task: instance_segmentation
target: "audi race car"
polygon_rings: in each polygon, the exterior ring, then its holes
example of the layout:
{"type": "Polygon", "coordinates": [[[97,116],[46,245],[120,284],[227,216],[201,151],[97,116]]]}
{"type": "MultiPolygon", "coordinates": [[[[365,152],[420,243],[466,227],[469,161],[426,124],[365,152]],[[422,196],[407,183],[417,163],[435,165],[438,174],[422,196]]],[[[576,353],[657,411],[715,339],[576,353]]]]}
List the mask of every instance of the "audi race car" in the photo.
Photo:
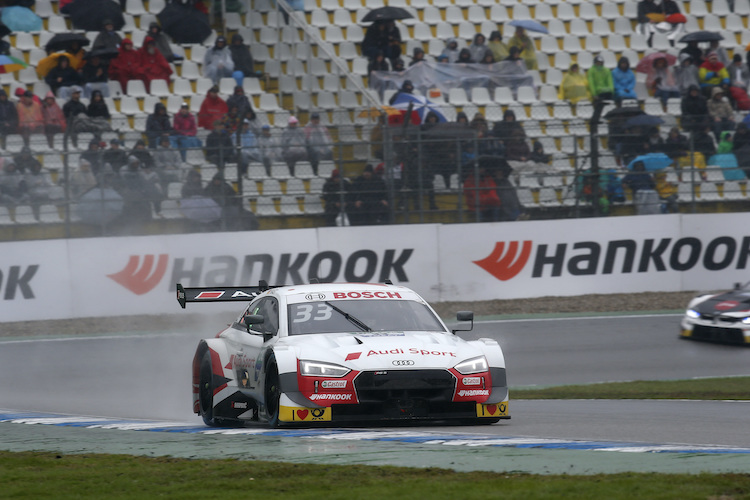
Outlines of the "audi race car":
{"type": "Polygon", "coordinates": [[[740,344],[745,345],[750,344],[750,283],[743,284],[737,283],[734,290],[718,294],[706,294],[695,297],[689,303],[681,324],[681,338],[731,344],[740,344]]]}
{"type": "MultiPolygon", "coordinates": [[[[241,425],[248,421],[265,421],[274,427],[300,424],[368,422],[378,420],[449,420],[470,423],[492,423],[508,418],[508,391],[503,351],[493,339],[463,340],[454,331],[449,330],[425,300],[409,288],[390,284],[314,284],[271,287],[262,282],[256,287],[186,288],[177,283],[177,298],[183,308],[190,302],[239,301],[249,303],[235,321],[215,337],[201,340],[194,356],[192,369],[193,409],[210,426],[241,425]]],[[[473,313],[465,311],[457,313],[458,321],[473,321],[473,313]]]]}

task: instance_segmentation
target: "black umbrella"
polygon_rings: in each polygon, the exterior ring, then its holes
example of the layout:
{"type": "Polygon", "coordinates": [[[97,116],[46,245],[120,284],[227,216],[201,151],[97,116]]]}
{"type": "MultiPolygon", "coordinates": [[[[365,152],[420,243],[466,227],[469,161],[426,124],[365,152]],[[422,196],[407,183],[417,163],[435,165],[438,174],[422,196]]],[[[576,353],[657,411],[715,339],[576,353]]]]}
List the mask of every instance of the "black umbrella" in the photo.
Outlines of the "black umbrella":
{"type": "Polygon", "coordinates": [[[69,15],[74,28],[89,31],[100,31],[103,27],[103,20],[111,20],[115,30],[120,30],[125,24],[122,12],[122,8],[120,4],[110,0],[74,0],[69,6],[69,15]]]}
{"type": "Polygon", "coordinates": [[[366,14],[361,20],[361,22],[371,22],[389,20],[395,20],[413,18],[412,14],[406,10],[399,7],[386,6],[384,7],[374,9],[366,14]]]}
{"type": "Polygon", "coordinates": [[[101,49],[96,49],[86,53],[84,56],[84,59],[90,59],[95,57],[99,57],[103,59],[107,59],[108,60],[117,57],[119,54],[118,50],[114,49],[107,49],[99,48],[101,49]]]}
{"type": "Polygon", "coordinates": [[[209,37],[212,31],[209,23],[208,16],[192,7],[185,6],[175,3],[169,3],[157,16],[163,32],[170,36],[175,43],[201,43],[209,37]]]}
{"type": "Polygon", "coordinates": [[[607,120],[625,119],[640,115],[645,114],[639,107],[633,106],[626,106],[613,109],[606,113],[603,117],[607,120]]]}
{"type": "Polygon", "coordinates": [[[82,33],[59,33],[52,37],[45,46],[45,50],[49,52],[68,51],[73,43],[77,42],[82,47],[90,44],[90,40],[82,33]]]}
{"type": "Polygon", "coordinates": [[[724,39],[722,35],[718,32],[702,31],[698,31],[696,32],[690,33],[683,36],[679,41],[681,43],[695,42],[699,42],[720,41],[724,39]]]}
{"type": "Polygon", "coordinates": [[[0,38],[4,37],[12,33],[12,30],[9,28],[4,24],[0,22],[0,38]]]}
{"type": "Polygon", "coordinates": [[[664,122],[660,117],[644,114],[629,118],[625,123],[625,127],[652,126],[657,126],[663,124],[664,122]]]}

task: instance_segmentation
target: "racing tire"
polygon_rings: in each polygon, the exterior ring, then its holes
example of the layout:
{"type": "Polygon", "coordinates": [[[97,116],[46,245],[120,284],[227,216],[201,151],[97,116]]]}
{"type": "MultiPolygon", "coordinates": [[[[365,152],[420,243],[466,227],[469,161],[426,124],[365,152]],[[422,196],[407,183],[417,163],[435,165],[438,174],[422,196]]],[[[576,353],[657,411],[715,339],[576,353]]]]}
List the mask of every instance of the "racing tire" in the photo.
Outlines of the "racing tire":
{"type": "Polygon", "coordinates": [[[490,425],[499,422],[502,418],[478,418],[476,419],[463,419],[460,421],[462,425],[490,425]]]}
{"type": "Polygon", "coordinates": [[[213,373],[210,353],[207,349],[203,356],[200,367],[199,390],[199,400],[200,414],[205,424],[211,427],[216,427],[227,426],[228,422],[223,419],[214,417],[213,398],[214,389],[213,378],[213,373]]]}
{"type": "Polygon", "coordinates": [[[266,373],[264,394],[266,414],[266,418],[270,426],[275,428],[280,426],[279,416],[280,414],[280,406],[281,390],[279,378],[278,368],[274,357],[271,357],[267,363],[268,368],[266,373]]]}

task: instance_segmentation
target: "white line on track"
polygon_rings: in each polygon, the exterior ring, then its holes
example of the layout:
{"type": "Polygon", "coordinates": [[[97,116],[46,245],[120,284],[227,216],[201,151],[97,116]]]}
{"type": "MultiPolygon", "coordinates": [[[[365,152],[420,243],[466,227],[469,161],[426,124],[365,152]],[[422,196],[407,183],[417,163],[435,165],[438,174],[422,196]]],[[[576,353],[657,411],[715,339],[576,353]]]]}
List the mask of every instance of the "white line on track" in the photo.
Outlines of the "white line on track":
{"type": "Polygon", "coordinates": [[[476,320],[475,323],[498,323],[521,322],[546,322],[553,321],[557,322],[561,321],[580,320],[598,320],[643,318],[664,317],[682,317],[684,314],[670,313],[663,314],[641,314],[588,316],[570,316],[546,318],[532,318],[510,319],[476,320]]]}

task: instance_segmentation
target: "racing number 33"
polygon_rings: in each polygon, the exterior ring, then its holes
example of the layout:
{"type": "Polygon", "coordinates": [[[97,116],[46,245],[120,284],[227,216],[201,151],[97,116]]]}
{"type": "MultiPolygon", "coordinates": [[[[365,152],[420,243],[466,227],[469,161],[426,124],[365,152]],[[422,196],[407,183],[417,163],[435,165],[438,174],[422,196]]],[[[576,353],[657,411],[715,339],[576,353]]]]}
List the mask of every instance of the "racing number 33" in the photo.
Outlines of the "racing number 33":
{"type": "Polygon", "coordinates": [[[332,314],[332,309],[327,305],[323,303],[320,303],[315,305],[311,304],[302,304],[298,306],[296,313],[293,319],[293,323],[304,323],[311,320],[316,321],[326,321],[330,319],[332,314]]]}

